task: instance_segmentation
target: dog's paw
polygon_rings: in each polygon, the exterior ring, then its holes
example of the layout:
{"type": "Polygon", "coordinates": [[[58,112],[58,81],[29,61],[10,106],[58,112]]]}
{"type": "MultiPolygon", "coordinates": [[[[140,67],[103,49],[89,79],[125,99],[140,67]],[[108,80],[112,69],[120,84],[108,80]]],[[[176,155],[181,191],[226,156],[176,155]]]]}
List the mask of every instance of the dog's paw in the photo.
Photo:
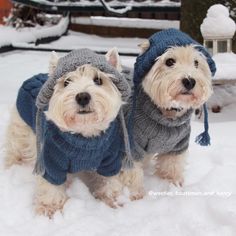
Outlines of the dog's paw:
{"type": "Polygon", "coordinates": [[[119,203],[117,199],[121,194],[121,192],[122,190],[118,188],[114,189],[107,189],[105,188],[102,190],[94,192],[94,194],[95,198],[100,200],[110,207],[112,208],[116,208],[124,206],[123,205],[119,203]]]}
{"type": "Polygon", "coordinates": [[[178,187],[182,187],[184,183],[184,175],[185,157],[185,153],[178,155],[167,155],[159,156],[157,160],[156,169],[156,176],[157,174],[160,178],[168,180],[171,183],[178,187]]]}
{"type": "Polygon", "coordinates": [[[51,204],[37,203],[35,207],[35,211],[37,215],[41,215],[49,217],[51,219],[52,219],[54,214],[55,214],[56,210],[57,211],[63,212],[62,211],[64,204],[65,203],[57,204],[51,204]]]}
{"type": "Polygon", "coordinates": [[[129,197],[131,201],[139,200],[143,198],[145,195],[145,190],[142,188],[141,188],[137,190],[132,190],[130,191],[130,195],[129,197]]]}
{"type": "Polygon", "coordinates": [[[168,179],[168,181],[177,187],[183,187],[184,183],[184,178],[181,174],[180,176],[175,176],[174,178],[170,179],[168,179]]]}
{"type": "Polygon", "coordinates": [[[158,170],[156,173],[160,178],[164,179],[178,187],[183,187],[184,183],[184,178],[183,173],[174,171],[172,172],[167,172],[158,170]]]}
{"type": "Polygon", "coordinates": [[[46,194],[46,195],[37,197],[35,203],[35,213],[38,215],[43,215],[48,217],[51,219],[57,210],[58,211],[62,212],[65,203],[68,199],[69,198],[65,195],[67,194],[60,194],[57,196],[51,196],[46,194]]]}
{"type": "Polygon", "coordinates": [[[117,179],[111,177],[111,178],[106,181],[105,185],[96,190],[93,194],[95,197],[96,198],[102,201],[106,204],[112,208],[115,208],[123,206],[123,205],[118,202],[118,198],[121,194],[123,189],[123,187],[120,181],[117,179]]]}
{"type": "Polygon", "coordinates": [[[121,193],[115,192],[110,195],[98,193],[94,194],[95,198],[99,199],[100,200],[110,207],[115,209],[119,207],[121,207],[124,205],[120,203],[117,200],[120,194],[121,193]]]}

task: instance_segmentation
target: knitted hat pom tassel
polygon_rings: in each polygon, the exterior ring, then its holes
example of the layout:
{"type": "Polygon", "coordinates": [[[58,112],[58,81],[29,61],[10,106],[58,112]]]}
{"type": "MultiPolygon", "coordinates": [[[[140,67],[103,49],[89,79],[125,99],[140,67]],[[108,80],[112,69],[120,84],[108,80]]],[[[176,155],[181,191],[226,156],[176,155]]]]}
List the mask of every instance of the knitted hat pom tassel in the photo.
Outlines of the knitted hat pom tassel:
{"type": "Polygon", "coordinates": [[[122,108],[120,109],[119,115],[122,127],[124,139],[125,150],[126,154],[125,158],[123,160],[122,165],[124,169],[129,169],[133,168],[133,160],[131,152],[130,142],[128,133],[125,122],[124,114],[122,108]]]}
{"type": "Polygon", "coordinates": [[[37,155],[36,162],[34,167],[33,174],[39,175],[43,176],[45,172],[45,168],[44,161],[41,154],[41,121],[41,116],[43,112],[42,110],[38,109],[38,110],[36,114],[36,139],[37,155]]]}
{"type": "Polygon", "coordinates": [[[39,175],[43,176],[45,172],[45,167],[44,160],[41,152],[41,148],[42,128],[42,122],[41,118],[43,114],[44,110],[44,109],[47,105],[52,95],[55,83],[55,78],[51,77],[50,77],[43,86],[38,95],[36,101],[37,112],[36,115],[36,141],[37,155],[36,162],[34,167],[33,174],[39,175]]]}
{"type": "Polygon", "coordinates": [[[201,145],[202,146],[206,146],[210,145],[210,136],[208,132],[209,128],[208,123],[208,113],[206,104],[203,105],[204,113],[204,128],[205,130],[201,134],[197,136],[195,142],[201,145]]]}

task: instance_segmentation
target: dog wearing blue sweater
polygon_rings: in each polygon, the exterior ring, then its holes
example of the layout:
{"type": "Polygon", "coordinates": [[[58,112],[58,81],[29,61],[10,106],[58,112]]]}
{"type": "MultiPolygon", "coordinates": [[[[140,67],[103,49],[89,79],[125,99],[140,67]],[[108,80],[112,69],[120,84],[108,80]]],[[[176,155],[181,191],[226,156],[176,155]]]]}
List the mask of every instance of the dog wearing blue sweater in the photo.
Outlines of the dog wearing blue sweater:
{"type": "Polygon", "coordinates": [[[50,64],[50,74],[39,74],[25,81],[19,90],[16,103],[16,108],[12,114],[11,121],[8,128],[6,145],[7,149],[6,165],[19,164],[36,159],[35,173],[39,174],[37,182],[35,198],[36,212],[51,217],[56,210],[61,210],[68,197],[65,190],[65,184],[68,173],[75,173],[83,171],[91,171],[94,181],[93,186],[93,194],[98,198],[113,207],[118,193],[122,189],[117,176],[121,169],[122,162],[129,152],[128,137],[121,106],[128,100],[130,93],[129,84],[119,71],[120,66],[118,53],[116,49],[110,50],[105,56],[96,54],[88,49],[74,50],[67,55],[59,59],[54,52],[50,64]]]}

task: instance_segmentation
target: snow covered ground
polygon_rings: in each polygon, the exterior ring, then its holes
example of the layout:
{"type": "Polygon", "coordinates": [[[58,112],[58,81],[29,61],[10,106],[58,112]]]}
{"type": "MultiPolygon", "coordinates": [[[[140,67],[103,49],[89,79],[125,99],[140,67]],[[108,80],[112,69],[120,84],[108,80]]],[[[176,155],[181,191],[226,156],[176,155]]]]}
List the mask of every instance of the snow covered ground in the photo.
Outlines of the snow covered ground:
{"type": "MultiPolygon", "coordinates": [[[[218,114],[210,114],[210,128],[212,139],[212,146],[205,148],[201,147],[194,143],[194,137],[202,131],[202,123],[197,120],[192,121],[192,132],[188,162],[185,175],[185,184],[183,188],[177,188],[164,181],[151,176],[150,170],[145,173],[145,186],[147,194],[143,200],[132,202],[127,200],[124,193],[123,199],[127,202],[123,208],[111,209],[91,196],[87,188],[79,179],[75,179],[68,191],[70,198],[64,209],[63,214],[57,213],[54,219],[50,220],[44,217],[35,216],[33,210],[32,203],[35,180],[31,173],[33,169],[29,166],[15,166],[8,170],[3,169],[4,147],[0,148],[0,236],[23,236],[27,235],[34,236],[45,236],[49,235],[66,236],[76,236],[80,235],[87,236],[117,236],[121,235],[148,236],[158,235],[163,236],[200,236],[236,236],[236,154],[235,150],[236,144],[235,134],[236,130],[236,103],[223,108],[222,112],[218,114]]],[[[49,54],[45,52],[27,52],[16,51],[6,54],[0,54],[0,69],[1,73],[0,86],[0,147],[4,140],[4,133],[9,117],[9,111],[15,99],[17,91],[22,82],[34,74],[47,71],[49,54]]],[[[134,58],[128,57],[122,57],[123,64],[131,66],[134,62],[134,58]]]]}

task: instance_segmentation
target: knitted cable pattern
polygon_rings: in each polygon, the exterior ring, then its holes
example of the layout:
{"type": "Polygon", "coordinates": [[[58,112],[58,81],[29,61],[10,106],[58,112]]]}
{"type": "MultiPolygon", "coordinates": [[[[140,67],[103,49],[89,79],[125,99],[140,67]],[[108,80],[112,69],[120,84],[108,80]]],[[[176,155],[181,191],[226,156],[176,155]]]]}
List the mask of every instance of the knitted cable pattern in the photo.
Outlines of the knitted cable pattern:
{"type": "MultiPolygon", "coordinates": [[[[73,173],[84,170],[95,171],[104,176],[111,176],[116,174],[120,171],[123,158],[125,155],[125,147],[121,125],[118,117],[110,125],[108,129],[99,136],[96,137],[86,138],[79,134],[74,134],[67,132],[63,132],[51,121],[46,120],[45,113],[41,112],[39,118],[41,126],[40,139],[40,159],[44,169],[43,177],[51,183],[58,185],[65,182],[67,173],[73,173]]],[[[35,120],[37,112],[36,101],[37,95],[48,78],[48,74],[39,74],[25,81],[19,90],[16,103],[18,111],[22,119],[31,127],[34,132],[37,132],[37,123],[35,120]]]]}

